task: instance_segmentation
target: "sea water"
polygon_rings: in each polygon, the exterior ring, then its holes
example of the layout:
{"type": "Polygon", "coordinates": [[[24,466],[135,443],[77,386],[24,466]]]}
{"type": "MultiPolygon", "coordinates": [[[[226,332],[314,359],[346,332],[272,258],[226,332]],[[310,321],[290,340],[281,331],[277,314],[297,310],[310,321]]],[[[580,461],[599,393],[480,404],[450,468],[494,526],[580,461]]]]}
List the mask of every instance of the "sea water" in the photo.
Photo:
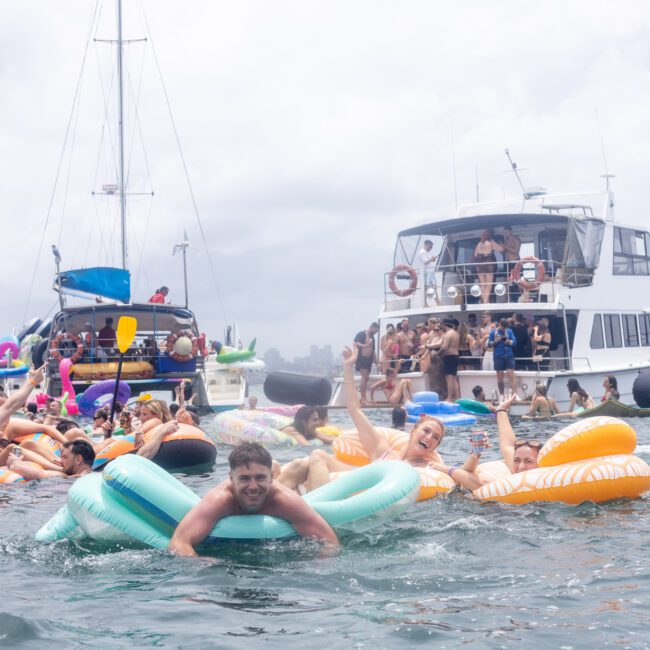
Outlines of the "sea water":
{"type": "MultiPolygon", "coordinates": [[[[650,524],[648,499],[572,507],[559,504],[516,506],[477,503],[460,492],[416,505],[401,518],[365,534],[345,537],[339,554],[325,558],[313,541],[225,545],[216,564],[139,547],[110,546],[90,541],[65,541],[48,545],[34,542],[33,533],[64,504],[68,485],[64,480],[46,480],[19,486],[0,486],[0,585],[0,648],[83,648],[162,647],[179,648],[300,647],[319,648],[391,648],[430,644],[440,648],[493,647],[605,648],[648,648],[647,620],[650,597],[650,524]]],[[[211,473],[179,477],[201,496],[226,476],[229,447],[219,446],[217,464],[211,473]]],[[[441,450],[447,462],[462,462],[469,449],[468,435],[475,426],[449,428],[441,450]]],[[[566,420],[541,422],[513,420],[517,433],[544,438],[566,424],[566,420]]],[[[640,456],[650,461],[650,420],[629,420],[638,433],[640,456]]],[[[275,450],[273,455],[282,462],[301,455],[302,450],[275,450]]],[[[368,412],[376,424],[389,425],[389,410],[368,412]]],[[[346,412],[332,412],[332,423],[349,425],[346,412]]],[[[496,432],[493,418],[481,420],[495,443],[496,432]]],[[[494,448],[485,454],[486,461],[499,457],[494,448]]],[[[203,422],[209,431],[210,417],[203,422]]]]}

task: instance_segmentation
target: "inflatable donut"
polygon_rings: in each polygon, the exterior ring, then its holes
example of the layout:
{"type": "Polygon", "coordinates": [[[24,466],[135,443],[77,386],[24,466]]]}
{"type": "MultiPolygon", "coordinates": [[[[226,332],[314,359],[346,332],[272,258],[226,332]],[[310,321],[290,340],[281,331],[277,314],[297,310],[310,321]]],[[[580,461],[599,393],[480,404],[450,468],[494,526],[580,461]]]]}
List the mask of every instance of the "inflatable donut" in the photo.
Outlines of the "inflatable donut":
{"type": "Polygon", "coordinates": [[[0,467],[0,484],[14,484],[23,483],[27,480],[22,476],[12,471],[5,467],[0,467]]]}
{"type": "MultiPolygon", "coordinates": [[[[101,408],[111,403],[115,385],[115,380],[105,380],[93,384],[82,393],[79,397],[77,403],[80,412],[87,417],[93,417],[97,409],[101,408]]],[[[126,404],[131,395],[131,390],[128,384],[123,381],[119,382],[117,399],[123,404],[126,404]]]]}
{"type": "Polygon", "coordinates": [[[270,412],[235,410],[217,414],[214,420],[213,433],[217,440],[226,444],[233,446],[246,442],[257,442],[263,445],[294,447],[298,445],[297,440],[292,436],[280,430],[293,422],[292,418],[270,412]]]}
{"type": "Polygon", "coordinates": [[[481,500],[518,504],[553,501],[574,504],[589,501],[597,503],[620,498],[636,498],[650,489],[650,468],[645,461],[631,454],[636,445],[636,435],[631,426],[616,418],[603,416],[577,421],[554,435],[539,452],[539,468],[497,478],[473,492],[481,500]]]}

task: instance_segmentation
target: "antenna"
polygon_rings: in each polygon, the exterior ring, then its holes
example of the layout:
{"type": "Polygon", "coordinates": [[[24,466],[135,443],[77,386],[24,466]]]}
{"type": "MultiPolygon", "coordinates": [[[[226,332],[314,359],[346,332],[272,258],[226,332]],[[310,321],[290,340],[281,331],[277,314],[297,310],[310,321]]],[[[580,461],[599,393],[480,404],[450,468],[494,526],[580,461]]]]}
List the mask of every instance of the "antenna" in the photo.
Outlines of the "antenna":
{"type": "Polygon", "coordinates": [[[478,169],[478,165],[475,165],[475,182],[476,200],[477,204],[480,201],[479,196],[479,186],[478,169]]]}
{"type": "Polygon", "coordinates": [[[457,212],[458,208],[457,185],[456,171],[455,148],[454,135],[453,130],[453,126],[451,126],[450,129],[451,138],[452,158],[453,173],[454,187],[454,191],[455,211],[457,212]]]}
{"type": "Polygon", "coordinates": [[[601,178],[604,178],[606,183],[606,189],[609,193],[610,189],[610,179],[615,178],[615,175],[609,173],[608,168],[606,152],[601,127],[599,116],[597,107],[594,110],[598,130],[601,149],[601,154],[602,154],[605,173],[601,174],[601,178]]]}
{"type": "Polygon", "coordinates": [[[510,154],[509,149],[505,149],[505,154],[507,157],[511,167],[511,171],[514,173],[521,188],[524,199],[527,200],[536,197],[546,195],[546,189],[541,187],[534,187],[526,189],[518,172],[526,170],[519,168],[516,162],[514,162],[510,154]]]}

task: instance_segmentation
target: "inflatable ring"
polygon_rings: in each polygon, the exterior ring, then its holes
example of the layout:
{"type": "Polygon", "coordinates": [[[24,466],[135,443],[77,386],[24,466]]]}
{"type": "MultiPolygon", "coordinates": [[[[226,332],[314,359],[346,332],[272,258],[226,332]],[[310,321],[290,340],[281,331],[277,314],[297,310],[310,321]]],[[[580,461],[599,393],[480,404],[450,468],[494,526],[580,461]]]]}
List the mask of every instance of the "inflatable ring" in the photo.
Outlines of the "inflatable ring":
{"type": "MultiPolygon", "coordinates": [[[[77,405],[80,412],[87,417],[93,417],[97,409],[101,408],[111,403],[115,385],[115,380],[105,380],[92,385],[83,392],[77,399],[77,405]]],[[[126,404],[131,395],[131,390],[128,384],[123,381],[119,382],[117,399],[123,404],[126,404]]]]}
{"type": "Polygon", "coordinates": [[[76,348],[75,353],[68,357],[73,364],[82,358],[84,350],[83,343],[77,335],[68,332],[64,332],[57,335],[53,340],[50,347],[51,356],[58,361],[60,361],[65,358],[60,349],[66,349],[70,347],[66,342],[72,342],[76,348]]]}
{"type": "Polygon", "coordinates": [[[528,256],[520,259],[516,264],[512,271],[512,280],[518,284],[523,289],[527,291],[536,290],[545,279],[545,268],[543,263],[537,258],[532,256],[528,256]],[[535,266],[535,280],[531,282],[522,277],[522,272],[523,266],[528,263],[533,263],[535,266]]]}
{"type": "Polygon", "coordinates": [[[636,434],[628,424],[615,418],[603,416],[583,420],[573,423],[553,436],[540,451],[538,458],[539,468],[499,477],[483,475],[491,481],[474,491],[474,495],[481,500],[518,504],[545,501],[557,501],[575,505],[588,500],[596,503],[621,498],[635,498],[650,489],[650,467],[641,459],[631,454],[636,445],[636,434]]]}
{"type": "Polygon", "coordinates": [[[406,297],[414,293],[417,287],[418,276],[414,268],[409,265],[403,264],[394,267],[389,274],[389,286],[392,292],[399,297],[406,297]],[[409,287],[405,289],[399,289],[396,282],[397,275],[402,272],[406,272],[409,276],[409,287]]]}
{"type": "Polygon", "coordinates": [[[28,366],[23,362],[17,359],[11,361],[13,362],[10,367],[0,368],[0,378],[5,377],[22,375],[28,373],[28,366]]]}
{"type": "Polygon", "coordinates": [[[456,400],[456,404],[460,406],[460,409],[464,412],[469,413],[475,415],[489,415],[493,413],[485,403],[476,400],[465,398],[460,399],[456,400]]]}
{"type": "Polygon", "coordinates": [[[197,356],[199,348],[198,340],[190,330],[185,330],[169,335],[166,340],[166,349],[170,357],[171,358],[177,361],[182,362],[190,361],[197,356]],[[192,345],[191,350],[188,354],[182,355],[175,351],[174,346],[178,339],[183,337],[188,338],[192,345]]]}
{"type": "MultiPolygon", "coordinates": [[[[146,459],[136,456],[124,456],[109,464],[102,474],[88,474],[75,481],[69,490],[67,504],[35,534],[38,541],[54,541],[61,538],[86,536],[115,541],[134,539],[160,549],[167,548],[173,530],[191,508],[199,502],[199,497],[186,486],[146,459]]],[[[415,502],[419,481],[417,472],[405,462],[384,461],[352,471],[305,496],[305,500],[337,531],[365,531],[400,515],[415,502]]],[[[295,537],[297,533],[287,521],[264,515],[229,516],[220,520],[205,539],[200,548],[213,547],[225,540],[277,539],[295,537]]]]}

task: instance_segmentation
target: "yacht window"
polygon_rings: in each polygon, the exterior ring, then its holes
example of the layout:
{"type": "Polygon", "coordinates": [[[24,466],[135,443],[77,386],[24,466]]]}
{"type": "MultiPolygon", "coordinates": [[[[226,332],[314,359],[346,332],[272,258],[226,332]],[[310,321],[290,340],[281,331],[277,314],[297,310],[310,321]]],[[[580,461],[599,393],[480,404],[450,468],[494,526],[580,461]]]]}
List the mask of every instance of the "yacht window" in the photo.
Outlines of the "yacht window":
{"type": "Polygon", "coordinates": [[[625,347],[635,347],[639,346],[639,339],[636,316],[635,314],[624,314],[622,317],[624,337],[625,347]]]}
{"type": "Polygon", "coordinates": [[[622,347],[622,342],[620,318],[619,314],[603,314],[603,320],[606,342],[608,348],[617,348],[622,347]]]}
{"type": "Polygon", "coordinates": [[[620,228],[616,227],[614,230],[614,256],[613,271],[614,275],[650,275],[650,236],[646,232],[625,228],[620,228]]]}
{"type": "Polygon", "coordinates": [[[650,314],[641,313],[639,316],[640,342],[640,346],[646,346],[650,345],[650,314]]]}
{"type": "Polygon", "coordinates": [[[591,334],[590,345],[591,349],[601,349],[605,348],[604,343],[602,325],[602,318],[601,314],[594,314],[591,334]]]}

